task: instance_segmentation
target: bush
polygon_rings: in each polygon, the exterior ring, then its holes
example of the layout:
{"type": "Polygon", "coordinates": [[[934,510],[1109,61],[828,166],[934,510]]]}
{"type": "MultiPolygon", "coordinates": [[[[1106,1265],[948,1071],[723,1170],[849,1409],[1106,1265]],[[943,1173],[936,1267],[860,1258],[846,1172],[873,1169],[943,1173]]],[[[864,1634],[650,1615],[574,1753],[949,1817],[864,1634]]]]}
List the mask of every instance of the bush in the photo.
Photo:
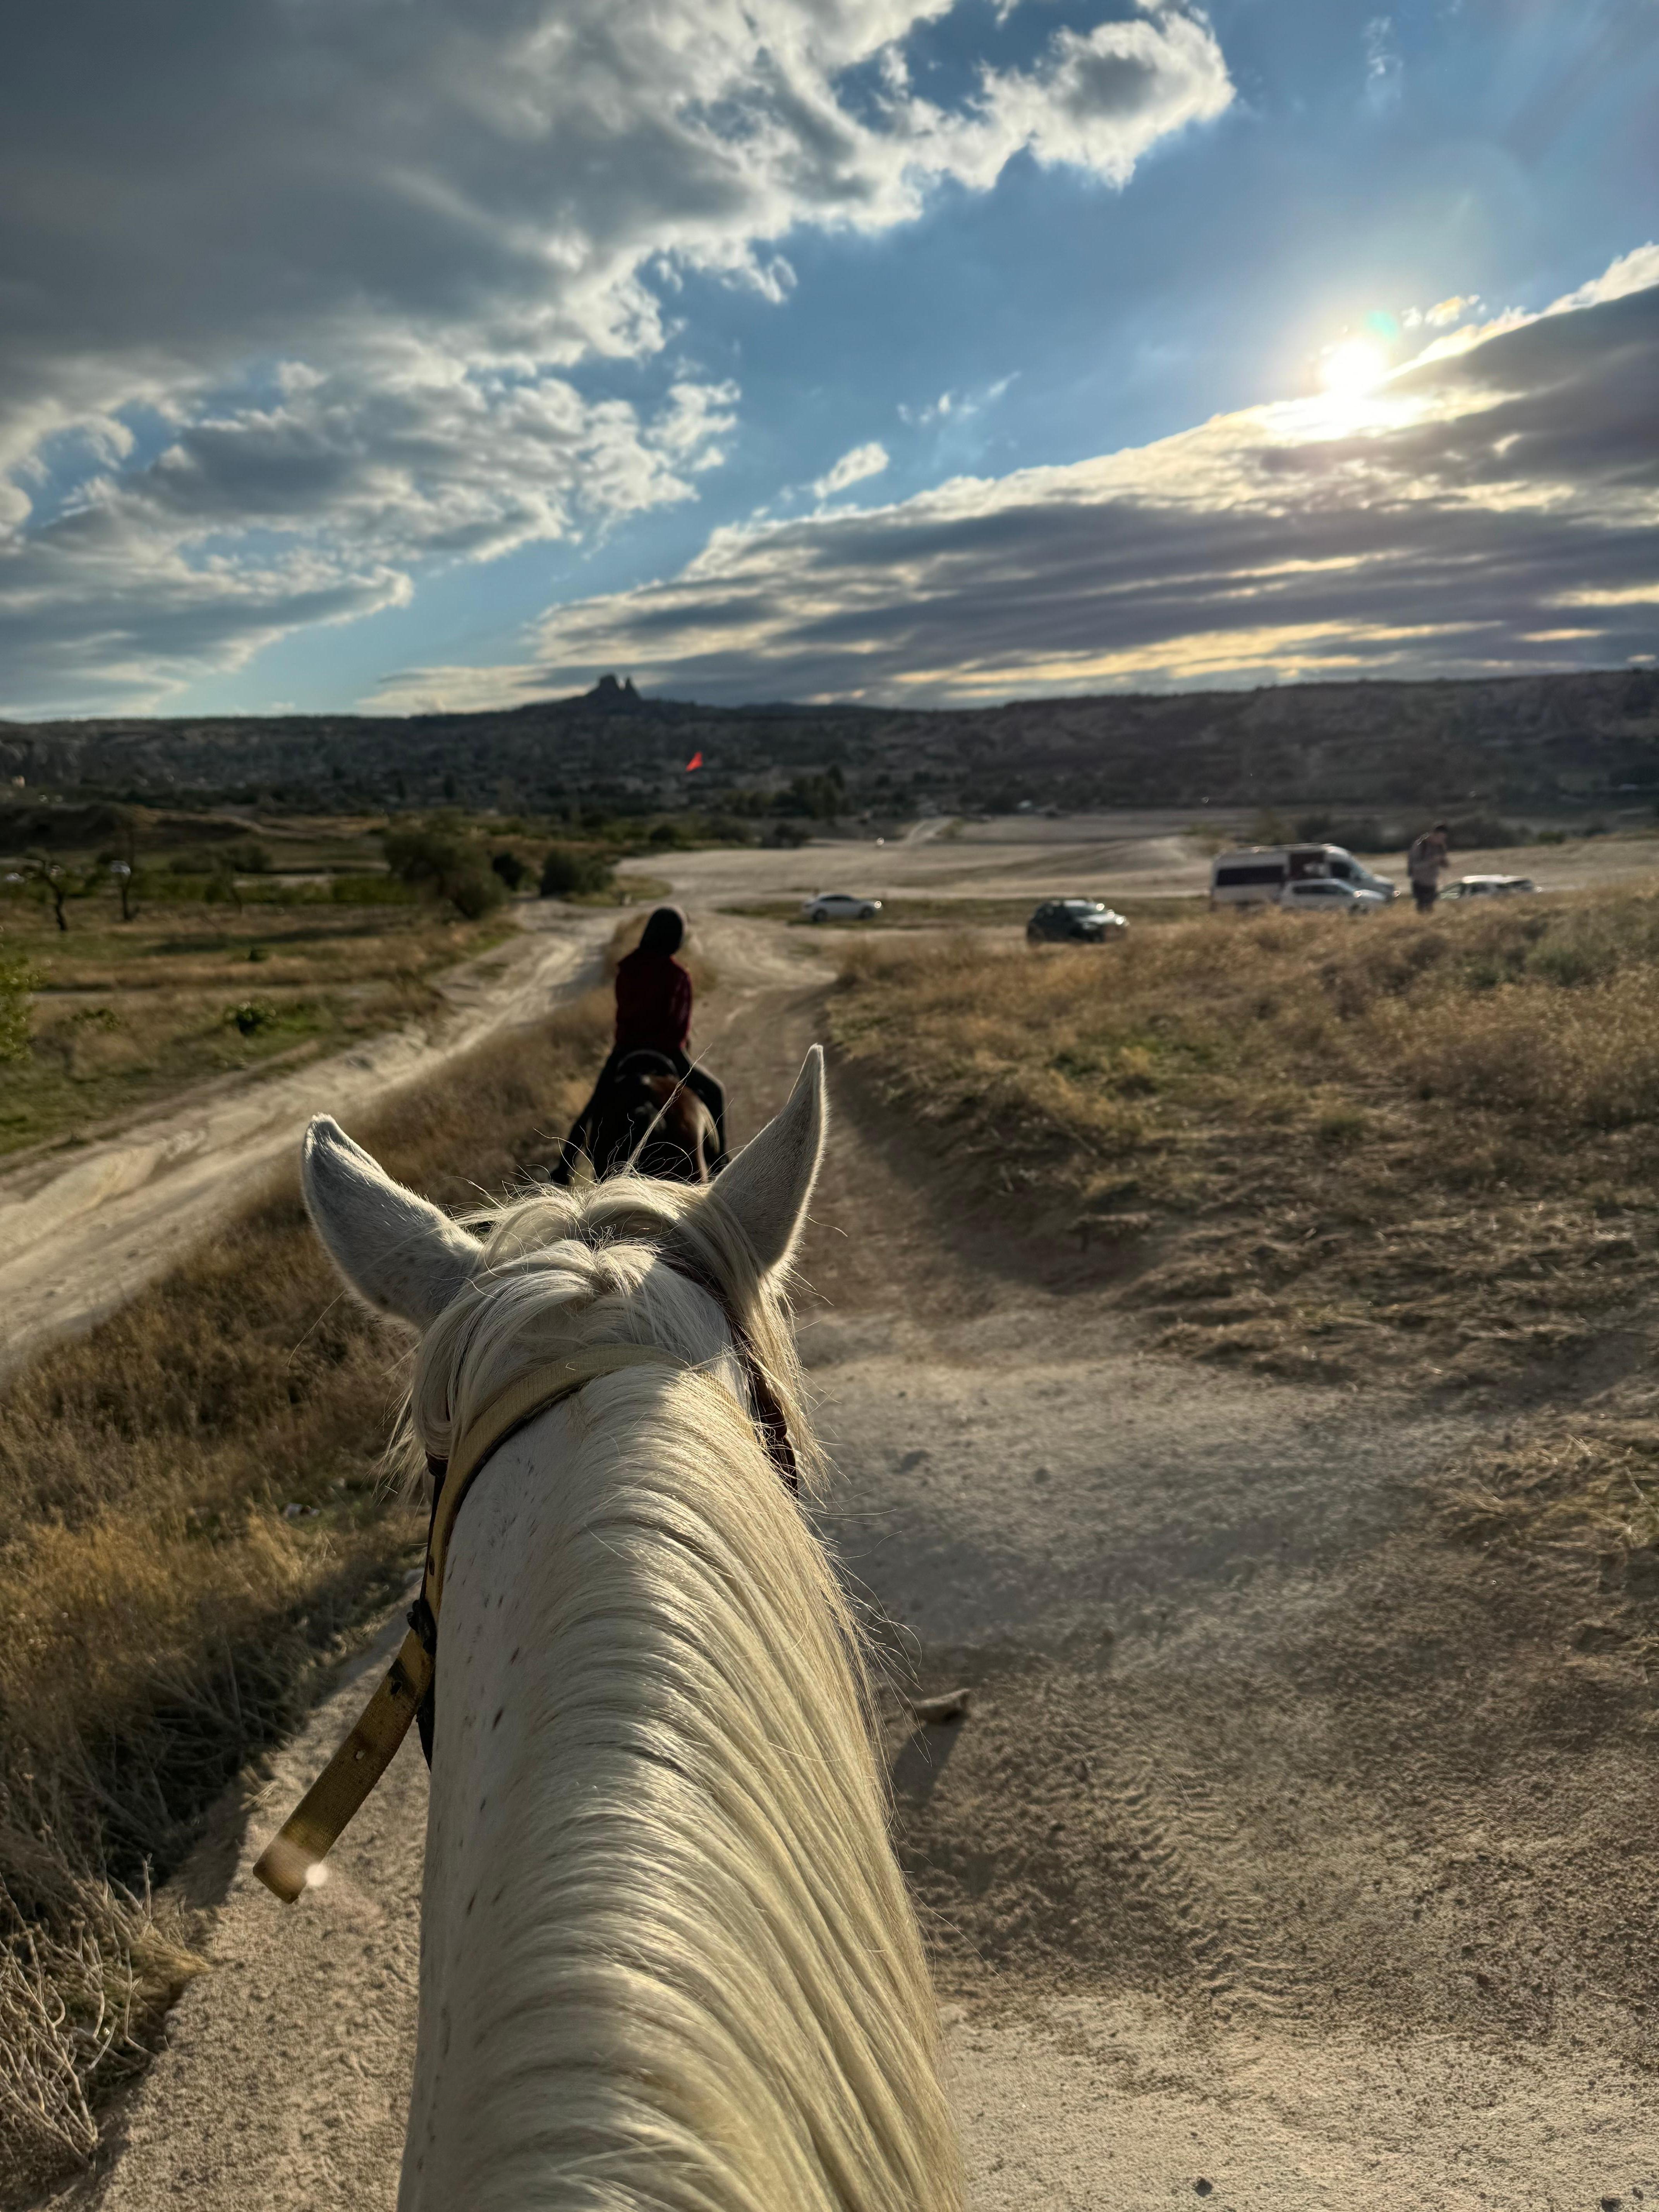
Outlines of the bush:
{"type": "Polygon", "coordinates": [[[603,894],[613,889],[614,878],[611,863],[597,854],[570,845],[553,845],[544,860],[539,884],[540,897],[568,897],[603,894]]]}
{"type": "Polygon", "coordinates": [[[490,868],[501,879],[509,892],[516,892],[528,878],[531,871],[514,852],[505,849],[492,855],[489,863],[490,868]]]}
{"type": "Polygon", "coordinates": [[[447,885],[447,896],[464,920],[477,921],[502,903],[507,893],[500,878],[483,867],[460,874],[447,885]]]}
{"type": "Polygon", "coordinates": [[[27,1054],[29,1037],[29,994],[34,979],[26,963],[0,945],[0,1061],[21,1060],[27,1054]]]}
{"type": "Polygon", "coordinates": [[[477,920],[503,902],[507,891],[501,878],[486,863],[478,846],[450,831],[416,827],[385,832],[382,842],[392,875],[425,895],[448,902],[465,919],[477,920]]]}

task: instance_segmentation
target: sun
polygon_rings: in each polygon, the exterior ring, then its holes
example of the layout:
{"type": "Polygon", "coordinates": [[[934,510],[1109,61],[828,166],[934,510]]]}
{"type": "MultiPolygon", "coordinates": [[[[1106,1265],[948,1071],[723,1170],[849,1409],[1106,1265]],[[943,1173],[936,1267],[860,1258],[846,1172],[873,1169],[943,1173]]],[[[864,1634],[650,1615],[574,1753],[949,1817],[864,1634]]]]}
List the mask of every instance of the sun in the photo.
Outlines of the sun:
{"type": "Polygon", "coordinates": [[[1364,339],[1352,339],[1334,346],[1326,354],[1321,366],[1321,377],[1327,392],[1341,398],[1356,398],[1374,390],[1387,376],[1389,364],[1382,348],[1364,339]]]}

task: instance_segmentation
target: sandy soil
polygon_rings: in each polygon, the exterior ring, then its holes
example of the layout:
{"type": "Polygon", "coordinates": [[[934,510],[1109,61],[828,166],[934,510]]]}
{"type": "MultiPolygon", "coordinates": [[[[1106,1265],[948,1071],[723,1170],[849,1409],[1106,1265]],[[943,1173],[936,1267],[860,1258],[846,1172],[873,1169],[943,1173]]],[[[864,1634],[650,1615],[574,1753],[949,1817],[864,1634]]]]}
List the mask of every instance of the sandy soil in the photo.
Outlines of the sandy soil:
{"type": "MultiPolygon", "coordinates": [[[[1237,2212],[1456,2212],[1659,2203],[1652,1700],[1637,1674],[1574,1644],[1588,1595],[1566,1565],[1517,1572],[1445,1541],[1420,1483],[1469,1442],[1474,1418],[1387,1399],[1226,1376],[1139,1354],[1079,1256],[1060,1255],[972,1217],[942,1163],[883,1118],[837,1070],[838,1121],[809,1249],[803,1338],[840,1477],[826,1522],[885,1650],[924,1692],[972,1689],[964,1720],[914,1728],[894,1698],[889,1717],[902,1850],[935,1946],[976,2212],[1127,2212],[1195,2198],[1237,2212]]],[[[391,2207],[410,2057],[424,1771],[411,1745],[338,1852],[330,1884],[285,1913],[251,1882],[251,1860],[364,1695],[347,1684],[192,1865],[198,1898],[221,1897],[209,1972],[178,2006],[167,2050],[125,2106],[107,2172],[61,2200],[114,2212],[391,2207]]],[[[732,1087],[738,1137],[776,1103],[819,1016],[814,941],[749,923],[708,926],[723,988],[699,1040],[732,1087]]]]}
{"type": "Polygon", "coordinates": [[[350,1112],[477,1045],[500,1029],[537,1018],[560,993],[589,979],[590,964],[617,918],[532,902],[518,906],[521,937],[435,979],[446,1008],[437,1026],[403,1028],[286,1074],[226,1078],[177,1097],[110,1137],[70,1150],[58,1147],[0,1174],[0,1310],[6,1317],[0,1372],[53,1337],[89,1327],[166,1267],[226,1207],[245,1196],[276,1159],[287,1154],[315,1111],[350,1112]]]}
{"type": "MultiPolygon", "coordinates": [[[[1211,862],[1194,838],[1194,831],[1247,829],[1244,817],[1193,811],[1147,811],[1058,817],[1010,817],[966,825],[950,836],[943,821],[923,822],[908,836],[878,844],[868,838],[817,841],[796,851],[714,850],[656,857],[629,866],[672,881],[678,895],[699,907],[811,894],[830,888],[880,896],[1047,897],[1070,894],[1124,897],[1198,895],[1207,891],[1211,862]]],[[[1451,874],[1495,872],[1528,875],[1545,890],[1624,883],[1651,884],[1659,878],[1659,837],[1607,837],[1563,845],[1456,854],[1451,874]]],[[[1386,860],[1373,865],[1404,885],[1404,865],[1386,860]]]]}

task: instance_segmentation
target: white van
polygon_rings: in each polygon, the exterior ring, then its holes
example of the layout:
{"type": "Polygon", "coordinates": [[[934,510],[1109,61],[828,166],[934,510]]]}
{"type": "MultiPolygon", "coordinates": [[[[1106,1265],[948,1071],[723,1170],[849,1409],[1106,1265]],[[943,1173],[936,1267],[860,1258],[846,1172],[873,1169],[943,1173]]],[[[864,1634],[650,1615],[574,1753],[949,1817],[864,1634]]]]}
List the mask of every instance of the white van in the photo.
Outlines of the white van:
{"type": "Polygon", "coordinates": [[[1286,884],[1310,879],[1333,878],[1385,901],[1395,898],[1397,886],[1364,867],[1346,849],[1331,845],[1310,843],[1277,848],[1243,848],[1217,855],[1212,863],[1210,902],[1212,908],[1231,905],[1278,904],[1286,884]]]}

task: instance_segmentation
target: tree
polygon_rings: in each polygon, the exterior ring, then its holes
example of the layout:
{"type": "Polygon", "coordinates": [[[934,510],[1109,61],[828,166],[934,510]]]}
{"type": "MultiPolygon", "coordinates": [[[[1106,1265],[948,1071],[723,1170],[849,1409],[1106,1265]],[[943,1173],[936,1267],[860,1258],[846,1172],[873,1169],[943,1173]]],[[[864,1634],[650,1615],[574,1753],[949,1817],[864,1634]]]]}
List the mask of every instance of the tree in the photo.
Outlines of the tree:
{"type": "Polygon", "coordinates": [[[118,809],[119,846],[98,854],[98,867],[110,877],[117,887],[123,922],[131,922],[136,915],[135,896],[143,886],[137,855],[137,819],[130,808],[118,809]]]}
{"type": "Polygon", "coordinates": [[[569,845],[555,845],[550,849],[544,862],[539,882],[540,897],[562,897],[603,893],[612,888],[612,866],[599,855],[569,845]]]}
{"type": "Polygon", "coordinates": [[[52,905],[57,926],[60,933],[68,933],[67,901],[88,896],[101,880],[102,870],[95,864],[89,868],[76,868],[36,848],[24,855],[19,872],[36,886],[35,896],[52,905]]]}
{"type": "Polygon", "coordinates": [[[432,897],[447,902],[466,920],[477,920],[503,902],[507,890],[500,876],[487,865],[480,848],[459,833],[414,826],[383,832],[382,842],[391,873],[432,897]]]}
{"type": "Polygon", "coordinates": [[[780,814],[805,815],[834,822],[843,809],[845,799],[844,781],[838,767],[834,766],[824,775],[797,775],[775,803],[780,814]]]}

